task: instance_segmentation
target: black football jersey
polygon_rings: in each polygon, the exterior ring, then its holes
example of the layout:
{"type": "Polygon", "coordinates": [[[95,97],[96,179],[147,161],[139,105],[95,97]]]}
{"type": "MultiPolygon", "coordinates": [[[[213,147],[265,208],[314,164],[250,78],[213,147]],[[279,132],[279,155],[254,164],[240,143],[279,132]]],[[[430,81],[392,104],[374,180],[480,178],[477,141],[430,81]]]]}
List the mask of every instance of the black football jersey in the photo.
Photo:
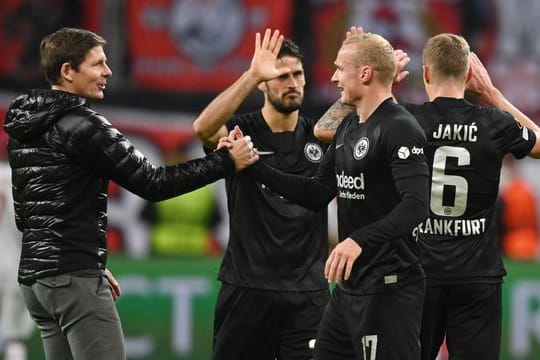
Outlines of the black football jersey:
{"type": "MultiPolygon", "coordinates": [[[[362,253],[355,263],[350,279],[340,284],[341,288],[346,292],[363,294],[387,290],[424,277],[419,258],[420,253],[411,231],[417,223],[400,223],[400,221],[411,215],[403,203],[403,195],[410,189],[397,187],[397,183],[411,177],[424,182],[424,191],[427,192],[428,171],[423,152],[425,138],[421,128],[412,116],[400,106],[388,99],[378,107],[366,122],[360,124],[355,113],[349,114],[342,122],[336,133],[334,141],[335,153],[335,170],[337,186],[338,216],[339,235],[341,240],[350,237],[357,241],[362,247],[362,253]]],[[[425,217],[420,215],[419,221],[425,217]]]]}
{"type": "Polygon", "coordinates": [[[355,112],[344,118],[337,130],[333,142],[325,154],[317,171],[313,177],[286,174],[264,164],[255,163],[253,174],[258,179],[268,179],[266,183],[270,188],[292,200],[312,209],[322,208],[335,196],[338,202],[338,223],[340,240],[351,238],[361,246],[362,252],[355,262],[349,279],[337,284],[344,292],[361,295],[392,290],[414,281],[422,280],[425,276],[420,263],[420,252],[412,230],[428,216],[428,197],[429,173],[423,150],[426,141],[423,131],[412,115],[389,98],[376,109],[366,122],[360,123],[355,112]]]}
{"type": "Polygon", "coordinates": [[[409,105],[405,106],[416,118],[424,130],[428,143],[425,150],[431,172],[430,203],[430,217],[418,226],[419,243],[422,253],[422,261],[430,284],[473,283],[499,282],[506,273],[503,264],[500,246],[496,233],[495,201],[497,197],[502,160],[505,154],[511,153],[517,158],[522,158],[530,152],[536,141],[534,133],[521,125],[509,114],[496,109],[478,106],[463,99],[441,97],[421,105],[409,105]]]}
{"type": "MultiPolygon", "coordinates": [[[[316,212],[305,208],[273,192],[261,181],[257,181],[244,171],[226,179],[226,188],[230,221],[230,231],[229,242],[219,272],[219,279],[226,283],[253,288],[282,291],[307,291],[327,289],[328,285],[324,277],[324,264],[328,254],[328,242],[327,213],[326,209],[316,212]]],[[[250,114],[236,115],[226,124],[230,131],[237,124],[245,135],[250,135],[254,145],[262,154],[259,161],[288,173],[309,176],[314,174],[322,158],[327,146],[315,138],[313,134],[314,120],[300,116],[295,131],[273,133],[259,111],[250,114]]]]}

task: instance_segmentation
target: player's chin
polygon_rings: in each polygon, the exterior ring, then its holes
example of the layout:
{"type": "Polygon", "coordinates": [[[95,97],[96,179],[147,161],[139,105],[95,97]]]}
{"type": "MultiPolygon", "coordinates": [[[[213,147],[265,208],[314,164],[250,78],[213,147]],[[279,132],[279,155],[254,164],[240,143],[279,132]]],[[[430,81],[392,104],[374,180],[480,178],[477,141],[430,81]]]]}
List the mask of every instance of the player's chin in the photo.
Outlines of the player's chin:
{"type": "Polygon", "coordinates": [[[293,97],[295,98],[291,98],[284,102],[285,106],[289,109],[294,111],[300,108],[300,107],[302,103],[302,98],[300,97],[293,97]]]}

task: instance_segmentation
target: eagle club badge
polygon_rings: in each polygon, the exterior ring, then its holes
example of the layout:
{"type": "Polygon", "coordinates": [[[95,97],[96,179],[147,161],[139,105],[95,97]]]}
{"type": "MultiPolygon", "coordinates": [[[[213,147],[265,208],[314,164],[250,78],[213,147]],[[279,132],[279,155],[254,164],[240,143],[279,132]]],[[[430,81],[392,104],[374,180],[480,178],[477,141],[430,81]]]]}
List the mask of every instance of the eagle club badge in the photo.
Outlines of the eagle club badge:
{"type": "Polygon", "coordinates": [[[369,142],[368,138],[364,137],[363,137],[358,140],[354,146],[353,151],[353,155],[356,160],[359,160],[363,158],[367,153],[369,149],[369,142]]]}
{"type": "Polygon", "coordinates": [[[323,155],[323,151],[320,145],[316,143],[309,142],[305,145],[304,150],[305,156],[310,162],[317,163],[321,161],[323,155]]]}

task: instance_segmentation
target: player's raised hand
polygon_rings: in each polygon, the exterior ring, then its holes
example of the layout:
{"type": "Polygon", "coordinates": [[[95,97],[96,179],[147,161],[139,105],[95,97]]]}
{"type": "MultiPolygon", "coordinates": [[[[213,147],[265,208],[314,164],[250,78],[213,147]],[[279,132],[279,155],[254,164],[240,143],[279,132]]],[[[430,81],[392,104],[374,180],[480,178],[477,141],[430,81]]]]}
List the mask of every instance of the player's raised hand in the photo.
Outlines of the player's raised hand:
{"type": "Polygon", "coordinates": [[[362,252],[362,248],[351,238],[348,238],[341,242],[333,249],[326,262],[325,267],[325,277],[329,283],[334,282],[339,282],[342,280],[349,280],[353,265],[362,252]]]}
{"type": "Polygon", "coordinates": [[[353,35],[358,35],[364,33],[363,27],[353,26],[351,26],[349,30],[346,33],[346,38],[347,38],[353,35]]]}
{"type": "Polygon", "coordinates": [[[467,82],[466,86],[466,90],[471,91],[482,97],[485,96],[488,92],[493,90],[494,88],[491,78],[487,70],[483,64],[475,53],[471,52],[469,56],[470,70],[470,77],[467,82]]]}
{"type": "Polygon", "coordinates": [[[262,41],[260,32],[256,32],[255,44],[255,48],[249,71],[259,82],[274,79],[291,70],[289,68],[277,68],[277,56],[282,45],[284,38],[280,33],[279,30],[266,29],[262,41]]]}
{"type": "Polygon", "coordinates": [[[396,70],[394,78],[394,83],[397,84],[399,83],[409,75],[409,71],[405,71],[404,69],[406,65],[410,62],[410,59],[407,53],[400,49],[396,49],[395,51],[394,49],[394,54],[396,65],[396,70]]]}

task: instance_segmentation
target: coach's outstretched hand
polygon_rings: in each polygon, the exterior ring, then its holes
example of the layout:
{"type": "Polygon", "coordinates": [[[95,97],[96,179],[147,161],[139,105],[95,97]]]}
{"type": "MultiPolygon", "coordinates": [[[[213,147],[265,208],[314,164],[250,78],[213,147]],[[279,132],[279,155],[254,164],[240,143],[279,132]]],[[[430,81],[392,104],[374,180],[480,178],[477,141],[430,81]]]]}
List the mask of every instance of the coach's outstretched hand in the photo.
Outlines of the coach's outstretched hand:
{"type": "Polygon", "coordinates": [[[240,128],[237,126],[232,130],[230,131],[228,136],[219,139],[216,149],[220,149],[224,148],[229,150],[229,152],[235,163],[236,170],[240,171],[253,164],[259,159],[259,157],[253,146],[250,136],[244,136],[240,128]]]}

